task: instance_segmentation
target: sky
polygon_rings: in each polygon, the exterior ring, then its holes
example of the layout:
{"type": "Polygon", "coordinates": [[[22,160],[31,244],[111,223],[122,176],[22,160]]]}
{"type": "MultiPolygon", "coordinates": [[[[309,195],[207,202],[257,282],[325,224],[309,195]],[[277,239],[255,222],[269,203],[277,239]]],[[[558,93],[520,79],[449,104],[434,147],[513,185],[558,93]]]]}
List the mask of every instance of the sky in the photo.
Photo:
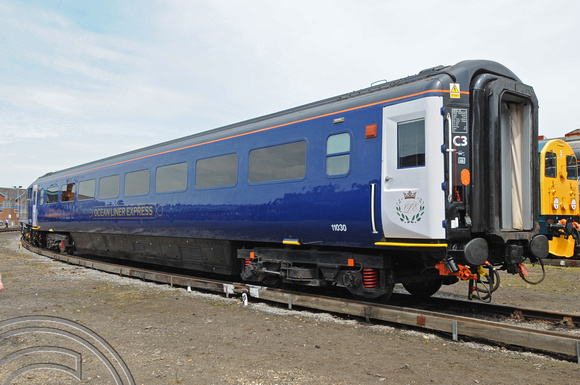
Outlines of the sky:
{"type": "Polygon", "coordinates": [[[289,1],[247,0],[0,0],[0,187],[27,186],[46,173],[364,88],[379,80],[396,80],[438,65],[449,65],[468,59],[490,59],[504,64],[536,91],[540,105],[540,133],[553,139],[580,127],[576,89],[580,89],[580,23],[580,2],[561,0],[295,0],[289,1]]]}

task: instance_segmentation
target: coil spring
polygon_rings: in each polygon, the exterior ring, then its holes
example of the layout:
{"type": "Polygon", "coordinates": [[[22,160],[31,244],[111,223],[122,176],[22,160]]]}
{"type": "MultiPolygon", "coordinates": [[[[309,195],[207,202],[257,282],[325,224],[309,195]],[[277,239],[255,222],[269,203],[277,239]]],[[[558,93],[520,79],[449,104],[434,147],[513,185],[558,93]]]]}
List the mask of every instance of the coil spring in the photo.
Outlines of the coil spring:
{"type": "Polygon", "coordinates": [[[250,265],[251,261],[251,259],[245,259],[245,267],[248,267],[250,265]]]}
{"type": "Polygon", "coordinates": [[[370,268],[367,268],[363,269],[363,286],[366,288],[374,288],[378,286],[379,278],[379,274],[377,269],[370,268]]]}

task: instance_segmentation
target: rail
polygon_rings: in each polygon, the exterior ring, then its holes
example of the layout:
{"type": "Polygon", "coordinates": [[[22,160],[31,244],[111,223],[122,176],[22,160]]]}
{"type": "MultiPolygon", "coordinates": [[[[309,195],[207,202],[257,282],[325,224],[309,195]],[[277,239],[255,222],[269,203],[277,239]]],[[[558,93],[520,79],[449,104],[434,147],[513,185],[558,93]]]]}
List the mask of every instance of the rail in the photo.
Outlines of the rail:
{"type": "Polygon", "coordinates": [[[555,266],[566,267],[580,267],[580,260],[576,259],[557,259],[547,258],[543,260],[543,261],[545,265],[555,266]]]}
{"type": "Polygon", "coordinates": [[[9,232],[13,232],[20,231],[20,228],[18,227],[10,227],[8,228],[4,227],[0,227],[0,233],[9,232]]]}

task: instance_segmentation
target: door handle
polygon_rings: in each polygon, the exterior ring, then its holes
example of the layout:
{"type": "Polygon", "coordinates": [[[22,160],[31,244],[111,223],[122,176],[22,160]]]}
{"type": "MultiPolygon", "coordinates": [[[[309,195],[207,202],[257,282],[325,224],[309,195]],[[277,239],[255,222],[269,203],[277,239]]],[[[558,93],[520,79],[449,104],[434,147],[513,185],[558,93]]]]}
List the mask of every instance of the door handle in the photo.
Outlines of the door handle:
{"type": "Polygon", "coordinates": [[[388,182],[394,179],[393,177],[387,176],[385,178],[385,182],[388,182]]]}

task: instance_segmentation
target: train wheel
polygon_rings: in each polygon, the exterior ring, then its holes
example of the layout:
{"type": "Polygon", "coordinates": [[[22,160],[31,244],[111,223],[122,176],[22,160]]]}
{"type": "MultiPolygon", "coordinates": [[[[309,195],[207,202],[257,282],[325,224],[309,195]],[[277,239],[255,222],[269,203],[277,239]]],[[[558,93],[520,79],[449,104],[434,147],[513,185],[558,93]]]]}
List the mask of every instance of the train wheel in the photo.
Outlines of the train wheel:
{"type": "Polygon", "coordinates": [[[261,283],[265,286],[273,288],[280,288],[282,285],[283,281],[281,277],[279,276],[273,275],[269,275],[262,280],[261,283]]]}
{"type": "Polygon", "coordinates": [[[382,303],[387,303],[390,299],[392,295],[394,290],[395,282],[393,273],[392,269],[387,269],[385,272],[384,276],[385,282],[385,288],[386,292],[377,298],[382,303]]]}
{"type": "Polygon", "coordinates": [[[407,283],[403,282],[403,286],[411,295],[422,298],[426,298],[430,297],[434,294],[441,288],[442,284],[442,280],[436,279],[428,279],[423,281],[407,283]]]}
{"type": "MultiPolygon", "coordinates": [[[[385,269],[384,272],[379,272],[380,280],[380,284],[378,281],[376,286],[372,286],[378,290],[370,292],[366,292],[362,291],[356,292],[351,291],[351,295],[357,300],[364,301],[370,301],[378,303],[387,303],[390,299],[392,295],[394,290],[395,282],[393,273],[392,269],[385,269]],[[378,288],[380,285],[380,289],[378,288]]],[[[367,289],[369,288],[370,278],[371,277],[367,276],[367,289]]]]}

